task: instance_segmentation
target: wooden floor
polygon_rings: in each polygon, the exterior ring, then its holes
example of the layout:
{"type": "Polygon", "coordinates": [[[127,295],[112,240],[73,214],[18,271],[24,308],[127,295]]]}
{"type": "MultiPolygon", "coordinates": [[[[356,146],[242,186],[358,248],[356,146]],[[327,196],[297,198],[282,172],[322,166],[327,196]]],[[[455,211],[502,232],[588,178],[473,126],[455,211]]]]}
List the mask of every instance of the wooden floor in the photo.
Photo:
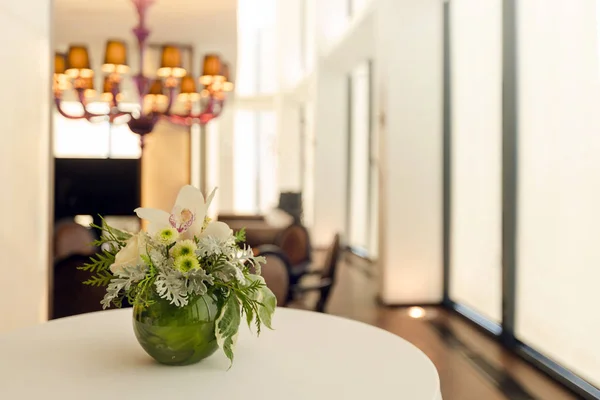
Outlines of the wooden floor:
{"type": "MultiPolygon", "coordinates": [[[[376,279],[369,274],[370,266],[352,256],[347,255],[339,267],[337,276],[338,280],[328,305],[327,312],[368,323],[387,330],[398,335],[412,343],[423,351],[435,364],[439,372],[444,400],[525,400],[529,399],[550,400],[577,399],[577,397],[523,361],[505,350],[491,338],[454,313],[449,312],[439,307],[425,308],[426,316],[417,319],[410,317],[407,308],[391,308],[380,306],[376,300],[376,279]]],[[[309,297],[303,300],[309,306],[315,299],[309,297]]]]}

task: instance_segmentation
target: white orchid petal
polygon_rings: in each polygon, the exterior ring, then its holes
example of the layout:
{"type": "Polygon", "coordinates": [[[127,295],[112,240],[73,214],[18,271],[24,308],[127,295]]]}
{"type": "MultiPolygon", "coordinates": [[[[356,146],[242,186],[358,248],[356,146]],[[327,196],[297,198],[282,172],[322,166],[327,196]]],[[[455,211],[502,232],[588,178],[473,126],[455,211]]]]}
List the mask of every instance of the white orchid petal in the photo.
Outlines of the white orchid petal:
{"type": "Polygon", "coordinates": [[[225,223],[220,221],[216,221],[208,224],[208,225],[201,235],[202,237],[206,237],[210,236],[219,239],[226,239],[232,236],[233,232],[231,228],[225,223]]]}
{"type": "Polygon", "coordinates": [[[203,213],[204,207],[204,198],[201,191],[193,186],[187,185],[180,190],[176,200],[175,207],[182,209],[188,209],[196,214],[197,220],[201,215],[202,220],[204,217],[203,213]]]}
{"type": "Polygon", "coordinates": [[[152,235],[165,228],[171,227],[169,220],[170,214],[167,212],[162,210],[150,208],[136,208],[134,211],[139,218],[147,220],[149,223],[148,228],[148,232],[152,235]]]}
{"type": "Polygon", "coordinates": [[[215,187],[208,197],[206,201],[206,205],[205,210],[207,212],[209,208],[216,193],[217,189],[217,187],[215,187]]]}
{"type": "Polygon", "coordinates": [[[195,237],[200,237],[201,235],[202,229],[204,222],[204,218],[201,220],[196,219],[184,234],[186,238],[191,239],[195,237]]]}

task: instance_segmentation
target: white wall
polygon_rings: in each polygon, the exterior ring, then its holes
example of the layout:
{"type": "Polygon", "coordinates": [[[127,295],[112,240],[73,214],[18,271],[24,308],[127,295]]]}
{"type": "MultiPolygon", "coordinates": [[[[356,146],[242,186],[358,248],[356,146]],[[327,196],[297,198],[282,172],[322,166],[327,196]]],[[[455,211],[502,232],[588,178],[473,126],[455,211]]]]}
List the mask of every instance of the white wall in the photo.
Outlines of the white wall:
{"type": "Polygon", "coordinates": [[[0,232],[0,252],[2,256],[0,264],[0,332],[41,322],[47,318],[49,257],[50,173],[50,124],[49,119],[50,103],[50,0],[4,0],[0,5],[0,74],[5,78],[0,96],[0,129],[3,141],[0,150],[0,218],[2,225],[0,232]]]}
{"type": "Polygon", "coordinates": [[[387,303],[419,303],[440,302],[442,293],[442,71],[442,2],[438,0],[379,0],[376,6],[377,16],[377,87],[378,106],[386,119],[380,133],[381,180],[380,185],[380,231],[381,299],[387,303]]]}
{"type": "MultiPolygon", "coordinates": [[[[347,194],[348,186],[348,139],[349,127],[348,122],[349,76],[354,68],[368,60],[376,57],[374,42],[374,19],[371,13],[355,23],[349,24],[345,13],[345,3],[336,2],[338,9],[328,9],[334,22],[338,20],[340,32],[336,33],[336,40],[331,43],[330,26],[321,26],[318,30],[318,38],[320,56],[315,78],[315,172],[314,195],[314,225],[312,231],[313,241],[316,247],[325,247],[329,245],[335,233],[345,233],[348,202],[347,194]],[[339,20],[342,15],[344,24],[339,20]]],[[[320,14],[317,23],[328,25],[328,18],[320,14]]],[[[333,8],[334,2],[328,5],[333,8]]]]}

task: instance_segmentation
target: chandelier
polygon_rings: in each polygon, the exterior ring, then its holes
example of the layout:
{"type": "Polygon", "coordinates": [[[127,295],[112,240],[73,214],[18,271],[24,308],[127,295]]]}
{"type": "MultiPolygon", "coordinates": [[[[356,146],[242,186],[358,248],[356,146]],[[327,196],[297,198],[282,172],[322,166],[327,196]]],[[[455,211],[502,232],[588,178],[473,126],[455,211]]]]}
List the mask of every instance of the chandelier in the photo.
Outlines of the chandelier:
{"type": "Polygon", "coordinates": [[[198,81],[203,88],[199,93],[196,89],[196,80],[183,68],[181,50],[177,45],[162,45],[161,63],[155,78],[146,77],[142,72],[147,48],[146,42],[150,32],[146,25],[146,16],[148,8],[153,4],[154,0],[131,0],[136,8],[140,23],[132,30],[138,42],[138,52],[140,72],[132,77],[137,93],[137,98],[133,105],[124,103],[121,85],[123,78],[129,74],[130,68],[127,59],[127,47],[125,41],[111,40],[107,42],[102,72],[104,76],[103,92],[99,100],[104,104],[103,111],[99,112],[92,104],[98,102],[94,88],[94,72],[91,68],[87,46],[71,45],[66,53],[55,53],[55,63],[53,90],[55,103],[59,114],[68,119],[94,122],[127,123],[131,131],[139,135],[142,147],[144,143],[144,136],[152,132],[159,120],[163,119],[179,125],[205,124],[219,116],[224,106],[226,92],[233,90],[233,85],[229,77],[229,68],[216,53],[205,55],[201,74],[198,81]],[[76,115],[68,113],[63,106],[65,90],[74,89],[77,101],[81,106],[83,111],[76,115]],[[173,107],[176,100],[184,103],[183,111],[175,112],[173,107]]]}

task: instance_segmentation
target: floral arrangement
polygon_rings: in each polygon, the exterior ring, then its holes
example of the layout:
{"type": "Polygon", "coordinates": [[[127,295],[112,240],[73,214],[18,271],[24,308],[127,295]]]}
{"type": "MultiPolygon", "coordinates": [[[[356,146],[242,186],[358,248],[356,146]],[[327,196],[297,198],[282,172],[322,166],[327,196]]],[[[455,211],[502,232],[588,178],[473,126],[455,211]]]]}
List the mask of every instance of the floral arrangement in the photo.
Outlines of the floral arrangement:
{"type": "Polygon", "coordinates": [[[147,230],[132,234],[110,227],[105,222],[101,228],[103,235],[95,244],[105,249],[80,268],[94,274],[84,284],[108,287],[101,303],[105,309],[113,305],[120,308],[124,299],[135,307],[151,305],[157,295],[177,308],[184,308],[193,300],[203,296],[210,296],[218,306],[214,332],[219,346],[232,362],[234,345],[241,319],[245,315],[249,326],[255,325],[258,335],[263,324],[271,329],[271,319],[276,306],[276,299],[260,275],[260,268],[265,258],[254,256],[251,247],[242,247],[238,244],[246,239],[243,230],[234,234],[228,225],[222,222],[213,221],[205,215],[216,191],[211,193],[206,202],[201,192],[192,186],[186,186],[181,189],[171,213],[158,209],[140,208],[135,210],[137,216],[147,221],[147,230]]]}

